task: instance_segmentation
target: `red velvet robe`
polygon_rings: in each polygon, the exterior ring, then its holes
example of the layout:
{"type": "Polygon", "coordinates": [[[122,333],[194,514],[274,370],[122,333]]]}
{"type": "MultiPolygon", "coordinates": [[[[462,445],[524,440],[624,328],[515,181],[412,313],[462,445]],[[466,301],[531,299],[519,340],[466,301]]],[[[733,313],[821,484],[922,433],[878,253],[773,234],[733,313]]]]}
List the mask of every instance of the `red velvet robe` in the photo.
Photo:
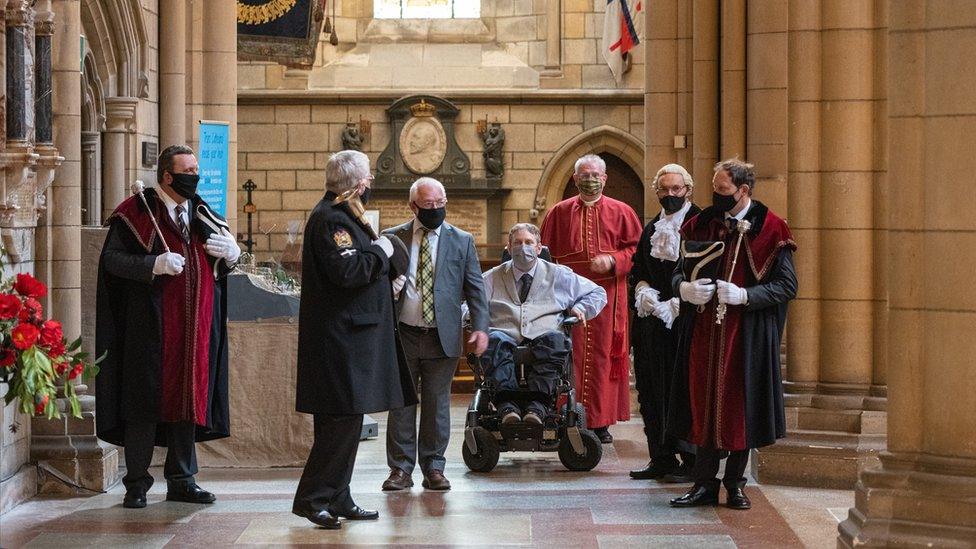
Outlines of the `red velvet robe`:
{"type": "Polygon", "coordinates": [[[632,258],[642,232],[641,222],[632,208],[623,202],[604,196],[594,206],[586,206],[578,196],[558,202],[548,213],[541,227],[542,244],[548,246],[555,262],[568,266],[576,273],[600,285],[607,292],[608,304],[597,317],[574,329],[573,346],[577,399],[584,404],[589,428],[604,427],[630,418],[628,301],[627,278],[632,266],[632,258]],[[614,257],[615,265],[611,273],[599,274],[590,269],[591,260],[602,253],[614,257]]]}
{"type": "MultiPolygon", "coordinates": [[[[170,217],[162,201],[155,201],[155,217],[170,250],[186,259],[183,272],[175,276],[156,276],[162,287],[162,338],[160,422],[191,421],[200,426],[208,426],[209,350],[213,314],[215,277],[204,246],[204,238],[198,231],[192,231],[190,243],[184,242],[175,223],[170,217]]],[[[134,196],[121,203],[111,217],[123,219],[146,247],[151,250],[158,237],[148,216],[144,214],[138,198],[134,196]]]]}
{"type": "MultiPolygon", "coordinates": [[[[757,394],[748,394],[750,385],[746,379],[746,363],[754,359],[745,357],[743,339],[751,336],[744,328],[745,306],[727,306],[722,324],[716,324],[717,296],[694,315],[687,368],[687,389],[691,415],[686,440],[698,446],[728,450],[741,450],[756,446],[747,434],[747,399],[762,398],[757,394]]],[[[738,253],[738,260],[734,261],[738,232],[730,230],[721,214],[715,215],[711,208],[686,222],[681,231],[683,239],[694,241],[725,241],[725,252],[720,260],[720,279],[732,282],[743,289],[764,283],[780,251],[785,248],[795,250],[796,246],[786,223],[754,199],[745,219],[753,219],[754,226],[743,238],[738,253]],[[761,214],[761,227],[756,227],[754,214],[761,214]]]]}

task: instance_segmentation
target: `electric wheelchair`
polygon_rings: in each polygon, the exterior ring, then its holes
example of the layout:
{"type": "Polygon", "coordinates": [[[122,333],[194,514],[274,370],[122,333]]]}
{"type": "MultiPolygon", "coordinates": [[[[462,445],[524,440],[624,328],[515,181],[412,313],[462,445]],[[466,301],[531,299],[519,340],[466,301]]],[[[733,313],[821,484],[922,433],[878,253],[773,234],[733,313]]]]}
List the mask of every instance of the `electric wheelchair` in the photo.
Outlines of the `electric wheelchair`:
{"type": "Polygon", "coordinates": [[[562,327],[569,350],[553,394],[546,395],[526,389],[526,373],[535,361],[531,348],[525,345],[517,346],[514,359],[519,390],[498,392],[486,375],[480,359],[472,354],[466,356],[475,378],[475,393],[466,414],[462,458],[467,467],[473,472],[490,472],[496,466],[501,452],[518,451],[558,452],[559,459],[566,468],[573,471],[588,471],[596,467],[602,457],[602,445],[596,434],[586,428],[585,408],[576,400],[571,335],[571,328],[580,321],[571,315],[563,320],[562,327]],[[503,424],[494,403],[498,401],[528,402],[533,400],[549,403],[542,425],[523,422],[503,424]]]}

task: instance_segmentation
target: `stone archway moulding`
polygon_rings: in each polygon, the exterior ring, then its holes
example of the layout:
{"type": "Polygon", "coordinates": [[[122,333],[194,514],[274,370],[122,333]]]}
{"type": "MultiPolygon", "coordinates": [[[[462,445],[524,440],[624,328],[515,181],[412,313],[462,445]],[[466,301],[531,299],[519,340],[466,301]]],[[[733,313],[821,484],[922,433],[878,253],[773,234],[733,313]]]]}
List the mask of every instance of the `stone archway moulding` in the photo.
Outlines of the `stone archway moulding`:
{"type": "Polygon", "coordinates": [[[530,217],[537,222],[544,218],[547,209],[562,199],[565,183],[573,173],[576,160],[586,154],[610,153],[618,157],[630,166],[642,181],[646,181],[644,169],[644,146],[643,142],[627,132],[612,126],[604,125],[587,130],[569,140],[553,154],[540,179],[530,217]]]}
{"type": "Polygon", "coordinates": [[[149,50],[147,33],[140,0],[114,0],[110,3],[99,0],[81,0],[82,27],[95,61],[95,68],[106,91],[105,97],[129,97],[148,98],[148,62],[149,50]]]}

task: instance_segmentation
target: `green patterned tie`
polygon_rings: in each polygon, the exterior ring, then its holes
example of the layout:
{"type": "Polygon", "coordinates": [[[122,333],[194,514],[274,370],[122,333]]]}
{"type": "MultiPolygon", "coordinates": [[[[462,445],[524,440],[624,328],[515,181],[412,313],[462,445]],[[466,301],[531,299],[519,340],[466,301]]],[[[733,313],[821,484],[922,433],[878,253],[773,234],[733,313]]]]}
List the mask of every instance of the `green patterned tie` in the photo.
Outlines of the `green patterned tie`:
{"type": "Polygon", "coordinates": [[[422,231],[422,238],[420,246],[418,271],[417,278],[421,297],[422,315],[424,321],[429,325],[433,325],[435,320],[433,286],[433,269],[430,243],[428,237],[430,231],[425,228],[422,231]]]}

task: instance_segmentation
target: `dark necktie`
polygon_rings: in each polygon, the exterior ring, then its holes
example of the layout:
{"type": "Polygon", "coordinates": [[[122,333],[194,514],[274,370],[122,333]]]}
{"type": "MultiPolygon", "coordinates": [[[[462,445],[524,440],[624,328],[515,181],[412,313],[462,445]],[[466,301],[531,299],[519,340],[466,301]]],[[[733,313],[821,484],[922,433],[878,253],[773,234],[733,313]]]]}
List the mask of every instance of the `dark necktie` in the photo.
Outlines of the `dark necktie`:
{"type": "Polygon", "coordinates": [[[524,303],[527,299],[532,282],[533,278],[529,273],[525,273],[519,280],[519,298],[520,302],[524,303]]]}
{"type": "Polygon", "coordinates": [[[177,205],[175,209],[177,225],[181,232],[182,237],[185,242],[189,242],[190,238],[190,234],[189,229],[183,218],[183,214],[185,210],[181,205],[177,205]]]}
{"type": "Polygon", "coordinates": [[[727,225],[729,227],[730,231],[735,231],[737,227],[738,221],[735,217],[730,217],[726,219],[727,225]]]}

